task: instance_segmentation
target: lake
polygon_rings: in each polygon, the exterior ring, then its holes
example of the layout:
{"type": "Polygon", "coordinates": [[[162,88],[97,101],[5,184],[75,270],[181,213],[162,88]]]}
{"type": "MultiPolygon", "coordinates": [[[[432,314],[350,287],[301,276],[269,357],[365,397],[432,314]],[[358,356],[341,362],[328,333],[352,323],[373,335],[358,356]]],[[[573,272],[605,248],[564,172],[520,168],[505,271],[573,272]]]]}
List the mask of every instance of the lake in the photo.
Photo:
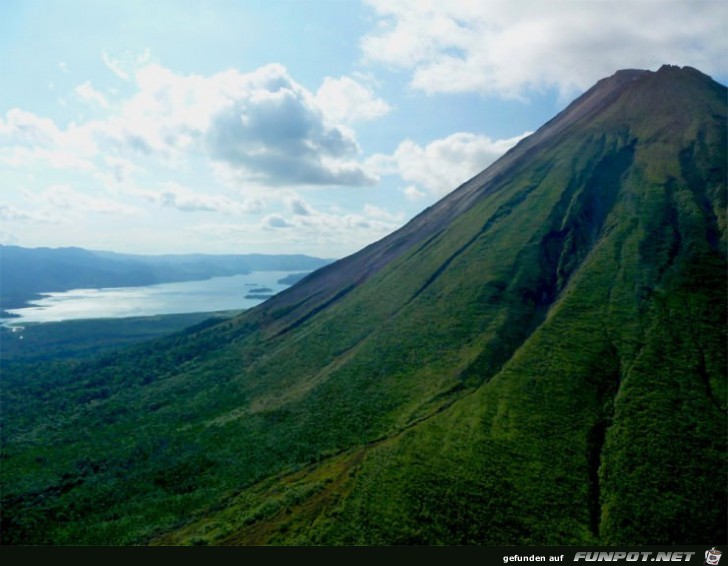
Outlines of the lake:
{"type": "Polygon", "coordinates": [[[290,286],[278,283],[282,277],[302,271],[266,271],[247,274],[212,278],[205,280],[159,284],[146,286],[87,289],[79,289],[62,292],[44,293],[40,299],[30,302],[28,307],[7,310],[18,317],[1,319],[4,324],[18,325],[34,322],[48,322],[77,319],[106,318],[115,318],[183,313],[249,309],[263,302],[264,298],[245,298],[246,295],[264,293],[263,289],[269,289],[272,295],[290,286]]]}

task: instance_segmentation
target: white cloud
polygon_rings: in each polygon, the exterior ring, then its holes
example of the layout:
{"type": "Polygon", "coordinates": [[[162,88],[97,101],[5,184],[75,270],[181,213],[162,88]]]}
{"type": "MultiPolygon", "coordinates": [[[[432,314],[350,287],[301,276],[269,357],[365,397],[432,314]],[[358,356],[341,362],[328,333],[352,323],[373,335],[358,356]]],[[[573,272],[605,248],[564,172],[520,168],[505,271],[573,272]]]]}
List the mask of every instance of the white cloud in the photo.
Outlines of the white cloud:
{"type": "Polygon", "coordinates": [[[250,198],[240,202],[231,199],[223,195],[211,194],[193,190],[173,182],[165,182],[161,191],[142,190],[128,191],[163,207],[176,209],[185,212],[216,212],[231,215],[258,213],[264,209],[264,202],[258,198],[250,198]]]}
{"type": "Polygon", "coordinates": [[[108,108],[109,104],[103,94],[93,88],[90,81],[86,81],[75,88],[75,91],[78,96],[84,100],[93,102],[104,108],[108,108]]]}
{"type": "Polygon", "coordinates": [[[398,224],[404,220],[404,215],[392,213],[380,207],[369,204],[364,204],[364,214],[370,218],[383,221],[398,224]]]}
{"type": "Polygon", "coordinates": [[[102,60],[106,67],[114,74],[119,78],[127,82],[130,78],[130,75],[123,69],[118,61],[111,58],[108,53],[104,51],[102,54],[102,60]]]}
{"type": "Polygon", "coordinates": [[[427,195],[420,190],[414,185],[409,185],[402,190],[408,200],[415,201],[425,197],[427,195]]]}
{"type": "MultiPolygon", "coordinates": [[[[6,245],[10,245],[17,244],[18,240],[17,236],[13,233],[2,229],[0,229],[0,244],[6,245]]],[[[0,218],[2,214],[0,210],[0,218]]]]}
{"type": "Polygon", "coordinates": [[[316,102],[326,116],[335,122],[351,123],[362,120],[370,120],[380,117],[389,112],[391,108],[384,100],[376,97],[371,89],[350,77],[337,78],[326,77],[316,93],[316,102]]]}
{"type": "Polygon", "coordinates": [[[145,49],[143,53],[135,53],[127,51],[116,58],[112,57],[107,51],[102,52],[102,60],[105,66],[115,75],[123,81],[130,81],[135,71],[149,63],[151,60],[151,55],[149,49],[145,49]]]}
{"type": "Polygon", "coordinates": [[[113,156],[107,156],[103,158],[106,165],[110,170],[110,173],[114,181],[118,183],[123,183],[129,180],[133,174],[140,172],[141,168],[136,165],[130,160],[113,156]]]}
{"type": "MultiPolygon", "coordinates": [[[[0,163],[19,170],[51,167],[71,173],[90,174],[85,180],[78,176],[58,178],[57,187],[46,194],[60,209],[115,214],[137,214],[136,207],[84,193],[69,194],[70,187],[96,187],[127,196],[140,196],[158,205],[187,212],[203,211],[237,215],[263,212],[265,195],[274,187],[368,185],[377,181],[360,160],[361,151],[349,124],[338,123],[321,109],[314,94],[293,80],[281,65],[268,65],[248,73],[230,70],[209,76],[176,74],[160,65],[136,60],[123,67],[106,54],[104,60],[110,68],[128,70],[133,94],[112,104],[87,81],[75,88],[77,95],[103,107],[107,117],[60,127],[51,120],[17,108],[0,117],[0,163]],[[139,191],[132,183],[132,175],[137,186],[151,176],[155,186],[164,167],[193,172],[207,164],[217,179],[245,196],[237,200],[207,190],[170,184],[157,191],[139,191]]],[[[303,203],[291,203],[298,215],[306,215],[303,203]]],[[[355,82],[347,83],[353,92],[359,92],[355,82]]],[[[376,110],[367,110],[366,114],[372,117],[376,110]]],[[[370,97],[374,109],[378,102],[370,97]]]]}
{"type": "MultiPolygon", "coordinates": [[[[460,132],[432,142],[423,147],[410,140],[402,141],[392,155],[376,154],[368,160],[372,169],[380,174],[396,174],[406,181],[424,188],[433,196],[443,196],[484,169],[529,133],[509,139],[493,140],[486,136],[460,132]]],[[[405,190],[406,197],[415,199],[424,194],[415,186],[408,186],[405,190]]]]}
{"type": "Polygon", "coordinates": [[[59,126],[53,120],[16,108],[0,117],[0,164],[17,169],[13,174],[26,175],[31,188],[21,193],[27,204],[3,205],[0,218],[17,222],[54,222],[60,226],[51,238],[61,242],[65,233],[90,222],[113,229],[113,221],[100,215],[134,216],[135,235],[157,223],[164,235],[183,228],[220,235],[223,241],[238,238],[245,248],[319,250],[329,256],[334,248],[346,254],[398,228],[404,217],[370,205],[355,213],[314,207],[292,189],[315,186],[370,185],[378,180],[363,159],[352,122],[378,118],[390,109],[373,91],[373,81],[365,77],[327,78],[318,90],[309,90],[294,80],[282,66],[273,64],[245,73],[233,69],[211,75],[182,75],[155,63],[117,60],[105,53],[103,60],[112,72],[129,83],[113,95],[113,102],[87,81],[75,87],[75,95],[105,111],[103,117],[59,126]],[[176,216],[161,209],[190,213],[189,218],[231,218],[247,216],[247,222],[213,222],[190,229],[164,224],[176,216]],[[205,166],[214,173],[209,186],[199,183],[205,166]],[[54,184],[48,185],[49,167],[65,170],[53,172],[54,184]],[[171,182],[184,176],[198,186],[171,182]],[[223,184],[228,193],[214,187],[223,184]]]}
{"type": "Polygon", "coordinates": [[[301,250],[307,253],[319,253],[329,258],[332,254],[342,256],[352,252],[373,241],[383,237],[401,226],[405,218],[403,214],[395,214],[376,206],[366,205],[359,214],[337,210],[325,211],[319,210],[296,195],[285,200],[289,205],[288,214],[278,213],[268,215],[258,222],[241,224],[229,223],[201,224],[191,229],[196,232],[215,237],[229,245],[241,245],[262,247],[275,242],[275,249],[280,250],[282,245],[291,250],[301,250]],[[300,207],[308,213],[300,214],[294,209],[300,207]]]}
{"type": "Polygon", "coordinates": [[[80,190],[67,183],[57,183],[47,186],[43,190],[35,191],[22,187],[18,191],[29,206],[22,208],[12,205],[0,205],[0,219],[10,222],[18,222],[47,225],[51,224],[62,225],[64,231],[68,228],[77,226],[81,220],[87,220],[91,214],[119,216],[131,216],[141,214],[142,210],[109,197],[95,194],[80,190]]]}
{"type": "Polygon", "coordinates": [[[18,168],[41,167],[50,167],[56,169],[70,169],[84,171],[94,171],[95,167],[91,162],[72,151],[61,149],[50,150],[42,148],[30,148],[19,146],[7,148],[0,148],[0,162],[7,165],[18,168]]]}
{"type": "Polygon", "coordinates": [[[61,132],[52,120],[40,117],[30,112],[15,108],[7,111],[5,119],[0,118],[0,140],[35,146],[47,147],[56,145],[61,136],[61,132]]]}
{"type": "Polygon", "coordinates": [[[311,216],[313,212],[310,206],[304,199],[297,195],[289,197],[285,200],[290,210],[294,215],[305,216],[311,216]]]}
{"type": "Polygon", "coordinates": [[[268,65],[252,73],[242,74],[232,71],[210,78],[217,83],[222,100],[209,115],[209,124],[203,133],[205,145],[211,157],[243,174],[248,179],[272,185],[366,185],[376,181],[355,159],[360,151],[352,130],[328,121],[311,93],[291,79],[283,67],[276,65],[268,65]]]}
{"type": "Polygon", "coordinates": [[[476,2],[471,0],[413,2],[406,0],[367,0],[379,18],[375,30],[362,39],[361,46],[367,59],[412,71],[411,85],[428,93],[447,92],[470,92],[507,97],[522,97],[529,88],[541,89],[555,87],[565,96],[590,86],[599,79],[623,68],[655,69],[664,63],[695,66],[704,72],[726,74],[728,70],[728,36],[724,30],[728,16],[728,4],[723,1],[646,1],[642,2],[557,0],[552,2],[533,0],[476,2]]]}
{"type": "Polygon", "coordinates": [[[405,218],[402,214],[393,214],[379,207],[369,205],[365,205],[361,213],[355,213],[336,211],[326,212],[315,208],[301,199],[297,199],[295,204],[305,210],[307,214],[301,214],[293,210],[293,215],[289,217],[275,215],[276,221],[280,221],[281,227],[294,228],[290,237],[292,241],[301,242],[311,241],[320,244],[324,243],[328,246],[344,244],[348,242],[357,242],[361,245],[383,236],[399,227],[405,218]]]}
{"type": "Polygon", "coordinates": [[[270,214],[264,218],[262,223],[263,227],[276,229],[283,228],[290,228],[294,226],[279,214],[270,214]]]}
{"type": "Polygon", "coordinates": [[[346,125],[336,123],[321,110],[313,93],[294,81],[282,66],[273,63],[248,73],[230,70],[210,76],[176,74],[158,64],[148,64],[135,72],[136,93],[121,105],[119,113],[104,120],[86,123],[82,128],[91,134],[98,145],[119,154],[127,152],[156,155],[163,158],[179,161],[188,152],[200,153],[229,170],[239,183],[252,182],[270,186],[293,185],[367,185],[377,181],[357,160],[360,152],[353,130],[346,125]]]}
{"type": "Polygon", "coordinates": [[[66,184],[55,184],[46,188],[36,199],[55,209],[61,209],[75,212],[130,216],[141,213],[140,209],[130,206],[109,198],[89,195],[77,190],[66,184]]]}
{"type": "Polygon", "coordinates": [[[7,111],[5,119],[0,118],[0,162],[15,167],[48,166],[59,169],[93,170],[94,166],[88,159],[98,151],[95,144],[86,131],[72,124],[65,130],[59,129],[52,120],[40,117],[30,112],[15,108],[7,111]]]}
{"type": "Polygon", "coordinates": [[[32,210],[23,210],[11,205],[0,204],[0,219],[7,221],[32,222],[35,223],[51,224],[59,221],[55,216],[42,211],[32,210]]]}

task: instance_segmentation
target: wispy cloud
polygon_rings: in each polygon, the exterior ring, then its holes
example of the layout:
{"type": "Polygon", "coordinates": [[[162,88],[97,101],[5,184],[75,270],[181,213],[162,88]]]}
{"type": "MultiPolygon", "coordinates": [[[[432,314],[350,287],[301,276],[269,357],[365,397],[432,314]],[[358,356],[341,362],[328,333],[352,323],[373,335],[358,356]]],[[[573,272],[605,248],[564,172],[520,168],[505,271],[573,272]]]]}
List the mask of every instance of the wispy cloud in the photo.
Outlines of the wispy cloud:
{"type": "Polygon", "coordinates": [[[75,92],[81,99],[93,102],[104,108],[108,108],[109,104],[103,94],[93,88],[90,81],[86,81],[75,88],[75,92]]]}
{"type": "MultiPolygon", "coordinates": [[[[3,229],[0,229],[0,244],[8,245],[12,245],[18,243],[18,238],[14,233],[7,231],[3,229]]],[[[0,218],[2,213],[0,211],[0,218]]]]}
{"type": "Polygon", "coordinates": [[[52,120],[38,116],[30,112],[15,108],[7,111],[5,118],[0,118],[0,139],[6,143],[2,145],[9,145],[16,144],[45,147],[56,145],[61,135],[61,131],[52,120]]]}
{"type": "Polygon", "coordinates": [[[123,203],[109,197],[92,195],[78,190],[67,184],[55,184],[48,187],[38,196],[38,200],[55,209],[59,209],[81,213],[88,213],[131,216],[141,213],[141,209],[123,203]]]}
{"type": "Polygon", "coordinates": [[[97,151],[97,147],[87,132],[72,125],[65,130],[61,129],[51,120],[20,109],[15,108],[7,111],[5,118],[0,117],[0,162],[15,167],[27,167],[37,165],[48,165],[54,168],[65,169],[93,170],[94,166],[89,160],[97,151]]]}
{"type": "Polygon", "coordinates": [[[172,208],[184,212],[215,212],[230,215],[252,214],[262,212],[265,206],[262,199],[254,197],[249,198],[242,201],[234,200],[223,195],[209,193],[191,189],[174,182],[165,182],[160,190],[136,190],[132,193],[163,207],[172,208]]]}
{"type": "Polygon", "coordinates": [[[104,50],[101,57],[104,64],[110,71],[120,79],[124,81],[131,81],[135,71],[149,63],[151,59],[150,51],[147,49],[141,53],[124,52],[120,57],[114,57],[104,50]]]}
{"type": "Polygon", "coordinates": [[[72,150],[58,148],[46,149],[41,147],[31,148],[20,146],[5,148],[0,148],[0,163],[19,169],[26,169],[32,167],[39,167],[63,170],[75,170],[92,172],[96,171],[96,166],[90,161],[72,150]]]}
{"type": "Polygon", "coordinates": [[[407,185],[402,191],[408,200],[415,201],[419,200],[425,197],[427,193],[425,193],[416,186],[414,185],[407,185]]]}
{"type": "Polygon", "coordinates": [[[42,211],[34,210],[26,210],[10,205],[0,204],[0,219],[5,221],[24,222],[51,224],[57,223],[60,220],[55,216],[42,211]]]}
{"type": "Polygon", "coordinates": [[[240,242],[246,245],[260,245],[273,240],[292,249],[307,249],[309,253],[321,253],[330,258],[333,249],[342,254],[351,249],[356,249],[386,235],[401,226],[405,219],[403,214],[390,212],[380,207],[366,204],[359,212],[333,210],[323,211],[314,207],[300,196],[295,194],[286,198],[288,210],[267,215],[256,223],[206,223],[197,225],[194,229],[196,232],[215,237],[226,243],[240,242]]]}

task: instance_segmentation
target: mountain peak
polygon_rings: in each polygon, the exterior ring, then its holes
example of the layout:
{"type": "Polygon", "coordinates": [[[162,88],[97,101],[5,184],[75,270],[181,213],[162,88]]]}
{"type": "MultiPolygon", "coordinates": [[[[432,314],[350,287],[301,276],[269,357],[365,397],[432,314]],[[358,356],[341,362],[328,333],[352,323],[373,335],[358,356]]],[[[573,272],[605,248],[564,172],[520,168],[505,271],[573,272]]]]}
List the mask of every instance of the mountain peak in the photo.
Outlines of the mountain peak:
{"type": "Polygon", "coordinates": [[[667,74],[668,73],[674,74],[679,73],[685,75],[700,76],[708,78],[712,78],[693,67],[689,66],[683,66],[667,64],[663,64],[658,70],[657,73],[667,74]]]}
{"type": "Polygon", "coordinates": [[[684,105],[686,112],[695,107],[693,96],[704,97],[705,93],[704,85],[708,85],[712,88],[724,88],[707,75],[691,67],[683,67],[665,64],[655,71],[636,69],[623,69],[599,81],[574,101],[561,113],[544,127],[559,123],[562,128],[581,120],[594,121],[597,115],[604,111],[609,111],[610,121],[617,113],[643,119],[666,110],[669,114],[675,113],[676,106],[684,105]],[[661,108],[665,103],[669,103],[669,109],[661,108]],[[616,111],[614,107],[620,104],[616,111]]]}
{"type": "Polygon", "coordinates": [[[710,76],[703,73],[694,67],[688,66],[682,66],[670,64],[663,64],[655,71],[630,68],[617,70],[613,75],[600,80],[597,85],[603,82],[617,79],[623,84],[627,84],[634,80],[644,76],[655,75],[675,77],[684,76],[682,77],[697,76],[713,80],[710,76]]]}

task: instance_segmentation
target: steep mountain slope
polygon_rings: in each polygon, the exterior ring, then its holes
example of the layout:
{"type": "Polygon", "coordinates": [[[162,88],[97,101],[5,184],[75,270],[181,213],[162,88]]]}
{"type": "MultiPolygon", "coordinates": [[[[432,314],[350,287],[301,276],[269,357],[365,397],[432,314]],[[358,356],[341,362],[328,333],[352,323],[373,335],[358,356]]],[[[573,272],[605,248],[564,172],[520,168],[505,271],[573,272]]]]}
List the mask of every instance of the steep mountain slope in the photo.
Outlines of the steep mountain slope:
{"type": "Polygon", "coordinates": [[[396,233],[350,257],[325,268],[243,316],[52,375],[12,369],[3,376],[3,535],[6,542],[321,544],[442,543],[509,544],[544,543],[714,543],[726,537],[726,89],[692,68],[664,67],[657,72],[624,70],[596,85],[530,138],[396,233]]]}

